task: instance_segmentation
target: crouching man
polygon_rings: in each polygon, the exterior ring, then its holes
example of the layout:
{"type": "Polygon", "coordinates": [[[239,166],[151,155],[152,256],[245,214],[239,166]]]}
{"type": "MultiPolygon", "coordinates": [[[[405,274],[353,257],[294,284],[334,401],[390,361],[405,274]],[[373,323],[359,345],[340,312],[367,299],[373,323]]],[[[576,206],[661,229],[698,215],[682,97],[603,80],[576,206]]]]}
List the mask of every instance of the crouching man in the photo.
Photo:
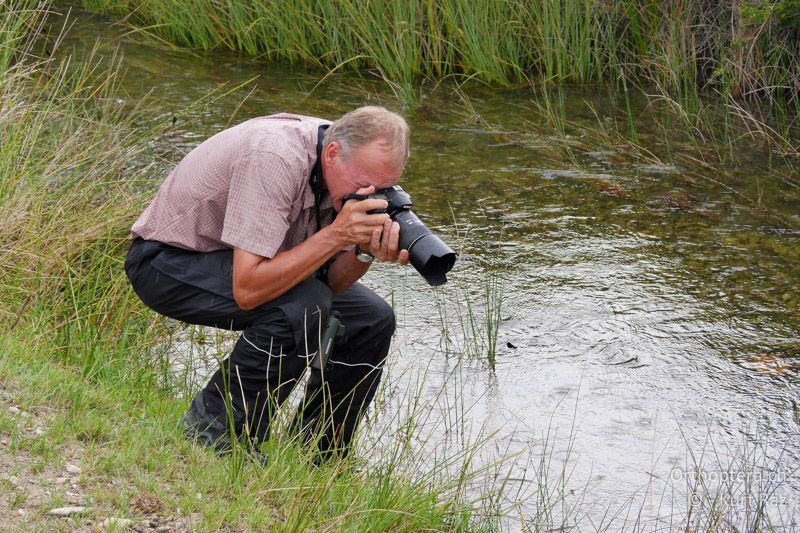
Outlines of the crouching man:
{"type": "Polygon", "coordinates": [[[386,200],[342,201],[345,194],[367,194],[398,183],[409,155],[409,129],[403,118],[383,108],[370,106],[357,109],[332,122],[305,116],[282,114],[255,118],[214,135],[189,153],[166,178],[149,206],[132,227],[132,245],[124,264],[129,279],[142,302],[159,313],[188,323],[242,331],[231,353],[194,399],[182,421],[186,435],[220,451],[230,450],[232,437],[256,444],[268,439],[270,417],[286,399],[318,350],[319,333],[334,310],[339,312],[345,336],[338,340],[328,365],[311,372],[304,400],[294,416],[298,431],[318,443],[320,457],[346,453],[361,416],[376,392],[395,325],[392,308],[381,298],[357,282],[374,260],[408,263],[408,251],[398,249],[399,226],[386,215],[368,212],[386,208],[386,200]]]}

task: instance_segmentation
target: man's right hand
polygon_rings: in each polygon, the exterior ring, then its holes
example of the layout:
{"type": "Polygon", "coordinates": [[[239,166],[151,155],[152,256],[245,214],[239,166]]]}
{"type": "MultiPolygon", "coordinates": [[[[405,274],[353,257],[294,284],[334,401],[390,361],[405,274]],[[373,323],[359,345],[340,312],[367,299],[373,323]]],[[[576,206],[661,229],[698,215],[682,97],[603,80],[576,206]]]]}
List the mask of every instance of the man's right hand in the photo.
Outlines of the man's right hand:
{"type": "MultiPolygon", "coordinates": [[[[372,240],[373,234],[376,229],[383,229],[385,222],[389,219],[389,215],[385,213],[373,214],[368,214],[368,211],[385,209],[389,206],[387,200],[377,199],[366,199],[361,201],[351,200],[344,204],[331,226],[334,237],[343,246],[355,244],[369,245],[372,240]]],[[[366,195],[372,194],[376,191],[374,186],[358,189],[357,194],[366,195]]]]}

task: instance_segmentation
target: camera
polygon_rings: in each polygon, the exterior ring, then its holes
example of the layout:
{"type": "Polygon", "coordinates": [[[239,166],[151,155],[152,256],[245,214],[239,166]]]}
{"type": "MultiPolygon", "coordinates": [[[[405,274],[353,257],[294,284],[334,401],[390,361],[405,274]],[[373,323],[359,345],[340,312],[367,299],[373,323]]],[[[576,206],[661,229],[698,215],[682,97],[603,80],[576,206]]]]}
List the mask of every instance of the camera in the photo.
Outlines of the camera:
{"type": "Polygon", "coordinates": [[[389,206],[384,210],[371,210],[368,214],[387,213],[393,221],[397,221],[400,227],[399,242],[400,249],[408,250],[411,263],[414,267],[431,286],[439,286],[447,282],[446,274],[453,268],[458,255],[428,228],[411,210],[413,205],[410,196],[398,184],[391,187],[377,190],[374,194],[368,195],[349,194],[343,198],[343,202],[352,199],[360,200],[367,199],[382,199],[387,201],[389,206]]]}

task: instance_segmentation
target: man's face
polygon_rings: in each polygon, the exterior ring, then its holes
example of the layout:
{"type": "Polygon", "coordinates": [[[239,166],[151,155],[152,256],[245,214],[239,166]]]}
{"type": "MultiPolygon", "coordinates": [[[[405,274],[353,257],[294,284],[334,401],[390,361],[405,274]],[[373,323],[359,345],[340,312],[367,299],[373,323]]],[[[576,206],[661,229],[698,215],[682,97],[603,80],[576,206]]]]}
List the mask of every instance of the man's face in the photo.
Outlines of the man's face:
{"type": "Polygon", "coordinates": [[[328,145],[323,153],[323,175],[337,212],[341,209],[343,196],[354,193],[369,186],[374,186],[378,189],[389,187],[397,183],[403,171],[402,167],[398,168],[395,151],[383,140],[377,140],[353,151],[348,159],[344,159],[341,147],[338,143],[333,142],[328,145]]]}

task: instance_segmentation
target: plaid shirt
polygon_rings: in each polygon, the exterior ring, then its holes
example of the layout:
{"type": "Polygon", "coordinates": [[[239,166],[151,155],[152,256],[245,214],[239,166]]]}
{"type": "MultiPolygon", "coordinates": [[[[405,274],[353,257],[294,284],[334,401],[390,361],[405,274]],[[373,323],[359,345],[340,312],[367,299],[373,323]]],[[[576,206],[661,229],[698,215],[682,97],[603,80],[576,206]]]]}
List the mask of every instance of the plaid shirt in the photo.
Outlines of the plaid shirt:
{"type": "MultiPolygon", "coordinates": [[[[315,161],[318,127],[329,121],[286,113],[252,119],[214,135],[187,154],[164,181],[152,202],[132,227],[131,236],[158,241],[181,248],[203,252],[236,247],[267,258],[296,246],[316,231],[314,208],[315,200],[308,179],[315,161]]],[[[330,195],[325,195],[321,206],[322,226],[329,224],[334,216],[330,195]]]]}

